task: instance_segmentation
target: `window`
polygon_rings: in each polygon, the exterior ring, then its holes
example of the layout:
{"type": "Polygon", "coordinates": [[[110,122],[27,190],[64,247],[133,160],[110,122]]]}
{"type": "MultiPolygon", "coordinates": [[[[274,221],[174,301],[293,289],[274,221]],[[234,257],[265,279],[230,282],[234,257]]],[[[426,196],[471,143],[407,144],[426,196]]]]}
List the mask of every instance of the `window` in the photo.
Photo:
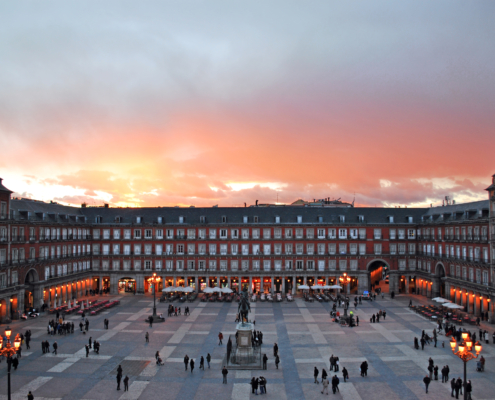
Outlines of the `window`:
{"type": "Polygon", "coordinates": [[[176,270],[179,271],[183,271],[184,267],[184,261],[182,260],[177,260],[176,263],[176,270]]]}
{"type": "Polygon", "coordinates": [[[358,237],[358,230],[356,229],[351,229],[349,230],[350,234],[350,238],[353,239],[357,239],[358,237]]]}
{"type": "Polygon", "coordinates": [[[174,230],[172,229],[167,229],[166,232],[166,238],[169,239],[173,239],[174,237],[174,230]]]}
{"type": "Polygon", "coordinates": [[[296,246],[296,254],[301,255],[302,255],[304,250],[303,248],[303,244],[301,243],[297,243],[296,246]]]}
{"type": "Polygon", "coordinates": [[[302,223],[302,216],[297,216],[297,223],[302,223]]]}
{"type": "Polygon", "coordinates": [[[393,216],[389,216],[389,223],[394,223],[394,217],[393,216]]]}
{"type": "Polygon", "coordinates": [[[152,268],[152,262],[150,260],[146,260],[145,263],[145,270],[151,270],[152,268]]]}
{"type": "Polygon", "coordinates": [[[137,239],[141,239],[141,230],[134,230],[134,238],[137,239]]]}
{"type": "Polygon", "coordinates": [[[345,243],[340,243],[339,246],[339,254],[347,254],[347,244],[345,243]]]}
{"type": "Polygon", "coordinates": [[[361,255],[365,255],[366,253],[366,244],[364,243],[360,243],[359,246],[359,254],[361,255]]]}
{"type": "Polygon", "coordinates": [[[408,245],[409,253],[410,255],[414,255],[416,252],[416,244],[414,243],[409,243],[408,245]]]}
{"type": "Polygon", "coordinates": [[[209,229],[209,238],[212,239],[216,239],[216,229],[209,229]]]}
{"type": "Polygon", "coordinates": [[[392,242],[389,246],[391,256],[392,255],[398,254],[397,253],[397,244],[393,243],[392,242]]]}
{"type": "Polygon", "coordinates": [[[203,255],[207,254],[206,253],[206,244],[199,244],[198,247],[198,254],[203,255]]]}
{"type": "Polygon", "coordinates": [[[184,217],[183,216],[179,216],[179,222],[180,224],[184,223],[184,217]]]}
{"type": "Polygon", "coordinates": [[[286,243],[285,246],[285,254],[290,255],[293,253],[293,245],[289,243],[286,243]]]}
{"type": "Polygon", "coordinates": [[[106,229],[104,230],[103,231],[103,239],[110,239],[110,230],[106,229]]]}
{"type": "Polygon", "coordinates": [[[261,254],[260,249],[260,245],[258,244],[253,244],[252,246],[252,250],[254,255],[259,255],[261,254]]]}
{"type": "Polygon", "coordinates": [[[227,244],[221,244],[220,247],[220,254],[223,255],[227,255],[227,244]]]}
{"type": "Polygon", "coordinates": [[[286,228],[285,231],[285,236],[287,239],[291,239],[292,237],[292,229],[288,228],[286,228]]]}
{"type": "Polygon", "coordinates": [[[293,268],[293,264],[292,260],[286,260],[285,263],[285,269],[288,270],[292,270],[293,268]]]}
{"type": "Polygon", "coordinates": [[[296,270],[303,270],[303,261],[301,260],[297,260],[296,263],[296,270]]]}
{"type": "Polygon", "coordinates": [[[265,271],[270,271],[271,266],[270,264],[270,260],[264,260],[263,265],[264,272],[265,271]]]}
{"type": "Polygon", "coordinates": [[[195,244],[191,244],[191,243],[187,245],[187,247],[188,251],[187,251],[189,255],[194,255],[195,253],[195,244]]]}
{"type": "Polygon", "coordinates": [[[198,260],[198,271],[205,271],[206,269],[206,262],[204,260],[200,260],[199,262],[198,260]]]}
{"type": "Polygon", "coordinates": [[[259,271],[260,269],[260,261],[258,260],[253,260],[253,271],[259,271]]]}
{"type": "Polygon", "coordinates": [[[231,263],[231,271],[238,271],[238,260],[232,260],[231,263]]]}
{"type": "Polygon", "coordinates": [[[253,239],[259,239],[260,237],[260,230],[258,229],[253,229],[252,231],[252,235],[253,239]]]}
{"type": "Polygon", "coordinates": [[[488,271],[483,271],[482,275],[483,279],[483,282],[482,280],[483,285],[488,285],[489,281],[488,279],[489,275],[488,276],[488,271]]]}
{"type": "Polygon", "coordinates": [[[248,217],[247,216],[243,216],[243,223],[248,223],[248,217]]]}
{"type": "Polygon", "coordinates": [[[302,239],[303,237],[303,229],[299,229],[301,228],[297,229],[296,229],[295,233],[296,237],[296,239],[302,239]]]}
{"type": "Polygon", "coordinates": [[[274,261],[274,267],[275,271],[281,271],[282,269],[282,261],[278,260],[274,261]]]}
{"type": "Polygon", "coordinates": [[[336,253],[336,244],[334,243],[330,243],[328,246],[329,250],[329,254],[331,255],[335,255],[336,253]]]}
{"type": "Polygon", "coordinates": [[[318,254],[321,255],[325,255],[325,244],[321,243],[319,243],[317,249],[318,254]]]}
{"type": "Polygon", "coordinates": [[[404,240],[405,238],[405,230],[403,229],[399,229],[398,232],[398,236],[399,240],[404,240]]]}
{"type": "Polygon", "coordinates": [[[380,244],[374,244],[374,247],[375,255],[380,255],[382,251],[382,245],[380,244]]]}
{"type": "Polygon", "coordinates": [[[227,217],[226,216],[223,216],[221,217],[222,223],[227,223],[227,217]]]}
{"type": "Polygon", "coordinates": [[[282,237],[282,230],[280,228],[276,228],[275,230],[274,228],[274,238],[277,239],[281,239],[282,237]]]}
{"type": "Polygon", "coordinates": [[[308,243],[306,247],[307,247],[307,254],[309,255],[313,255],[314,253],[314,244],[312,243],[308,243]]]}
{"type": "Polygon", "coordinates": [[[231,254],[233,255],[237,255],[238,253],[238,244],[231,244],[231,254]]]}
{"type": "Polygon", "coordinates": [[[263,239],[270,239],[271,237],[271,229],[263,229],[263,239]]]}
{"type": "Polygon", "coordinates": [[[335,229],[332,228],[328,230],[328,237],[331,239],[336,239],[336,229],[335,229]]]}
{"type": "Polygon", "coordinates": [[[177,232],[177,238],[180,239],[185,239],[185,233],[184,229],[178,229],[177,232]]]}
{"type": "Polygon", "coordinates": [[[325,261],[323,260],[318,260],[318,271],[325,271],[325,261]]]}
{"type": "Polygon", "coordinates": [[[249,255],[249,245],[247,244],[242,244],[241,246],[242,254],[245,255],[249,255]]]}
{"type": "Polygon", "coordinates": [[[346,239],[347,237],[347,229],[339,229],[339,239],[346,239]]]}
{"type": "Polygon", "coordinates": [[[376,240],[380,240],[381,238],[381,229],[374,229],[374,239],[376,240]]]}
{"type": "Polygon", "coordinates": [[[318,239],[324,239],[326,238],[326,234],[325,229],[318,229],[317,232],[318,239]]]}
{"type": "Polygon", "coordinates": [[[350,270],[352,271],[356,271],[358,268],[358,261],[356,260],[350,260],[350,270]]]}
{"type": "Polygon", "coordinates": [[[172,271],[173,269],[173,261],[171,260],[166,260],[165,265],[166,267],[166,271],[172,271]]]}
{"type": "Polygon", "coordinates": [[[187,239],[195,239],[196,237],[196,230],[194,229],[188,229],[187,232],[187,239]]]}
{"type": "Polygon", "coordinates": [[[406,261],[405,259],[401,259],[400,261],[399,259],[399,270],[404,271],[406,270],[406,261]]]}
{"type": "Polygon", "coordinates": [[[329,270],[334,271],[336,270],[336,260],[329,260],[329,270]]]}
{"type": "Polygon", "coordinates": [[[390,240],[395,240],[396,238],[396,229],[391,229],[390,228],[389,233],[390,240]]]}
{"type": "Polygon", "coordinates": [[[408,239],[413,240],[415,239],[415,230],[413,229],[408,229],[408,239]]]}
{"type": "Polygon", "coordinates": [[[253,221],[254,223],[258,223],[259,221],[259,220],[258,216],[254,216],[253,221]]]}
{"type": "Polygon", "coordinates": [[[220,260],[220,271],[227,271],[227,266],[228,264],[227,260],[220,260]]]}
{"type": "Polygon", "coordinates": [[[343,223],[345,222],[345,216],[341,215],[339,217],[340,222],[343,223]]]}
{"type": "Polygon", "coordinates": [[[134,270],[141,270],[141,261],[139,260],[134,260],[134,270]]]}
{"type": "Polygon", "coordinates": [[[242,239],[249,239],[250,235],[249,237],[249,230],[247,229],[242,229],[242,239]]]}
{"type": "Polygon", "coordinates": [[[216,255],[216,252],[217,248],[216,244],[209,244],[209,254],[212,255],[216,255]]]}
{"type": "Polygon", "coordinates": [[[269,244],[264,244],[263,247],[263,251],[264,255],[270,255],[271,253],[271,245],[269,244]]]}
{"type": "Polygon", "coordinates": [[[314,262],[313,260],[307,260],[307,270],[313,270],[315,269],[314,262]]]}
{"type": "Polygon", "coordinates": [[[347,260],[339,260],[339,270],[344,271],[347,269],[347,260]]]}
{"type": "Polygon", "coordinates": [[[177,254],[184,254],[184,245],[182,244],[177,244],[177,254]]]}
{"type": "Polygon", "coordinates": [[[231,232],[231,238],[234,239],[238,239],[239,237],[239,230],[237,229],[232,229],[231,232]]]}
{"type": "Polygon", "coordinates": [[[227,239],[227,229],[220,229],[220,238],[223,239],[227,239]]]}
{"type": "Polygon", "coordinates": [[[404,243],[399,243],[398,247],[399,249],[399,254],[403,255],[406,254],[406,244],[404,243]]]}
{"type": "Polygon", "coordinates": [[[120,229],[114,229],[113,236],[113,238],[117,240],[120,239],[120,231],[121,233],[120,229]]]}
{"type": "Polygon", "coordinates": [[[314,229],[306,229],[306,235],[307,239],[314,239],[314,229]]]}
{"type": "Polygon", "coordinates": [[[152,230],[150,229],[146,229],[145,232],[145,239],[152,239],[152,230]]]}
{"type": "Polygon", "coordinates": [[[366,229],[362,228],[360,229],[359,230],[359,239],[366,239],[366,229]]]}
{"type": "Polygon", "coordinates": [[[280,223],[280,216],[275,216],[275,223],[280,223]]]}
{"type": "Polygon", "coordinates": [[[242,260],[241,264],[242,270],[243,271],[248,271],[249,269],[249,261],[247,260],[242,260]]]}

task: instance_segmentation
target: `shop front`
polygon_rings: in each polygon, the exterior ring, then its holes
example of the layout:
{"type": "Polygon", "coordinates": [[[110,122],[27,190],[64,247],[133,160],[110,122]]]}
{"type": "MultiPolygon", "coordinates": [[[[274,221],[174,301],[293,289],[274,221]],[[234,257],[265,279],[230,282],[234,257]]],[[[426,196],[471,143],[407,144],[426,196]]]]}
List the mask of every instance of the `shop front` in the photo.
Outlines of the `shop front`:
{"type": "Polygon", "coordinates": [[[239,292],[239,279],[234,277],[230,279],[230,288],[235,292],[239,292]]]}
{"type": "Polygon", "coordinates": [[[189,286],[195,290],[196,290],[196,285],[195,278],[193,277],[188,277],[187,280],[187,286],[189,286]]]}
{"type": "Polygon", "coordinates": [[[264,277],[263,280],[263,289],[262,289],[264,293],[271,293],[271,278],[269,277],[264,277]]]}
{"type": "Polygon", "coordinates": [[[130,293],[135,293],[136,291],[136,283],[135,279],[129,278],[123,278],[119,280],[118,284],[118,288],[119,292],[130,293]]]}
{"type": "Polygon", "coordinates": [[[156,281],[157,282],[153,283],[153,277],[149,276],[145,276],[144,281],[144,287],[145,293],[149,293],[152,294],[153,292],[153,285],[155,288],[155,293],[161,293],[163,289],[163,281],[161,277],[155,277],[156,281]]]}
{"type": "Polygon", "coordinates": [[[262,286],[261,278],[259,277],[253,277],[252,280],[252,293],[260,293],[262,286]]]}
{"type": "Polygon", "coordinates": [[[198,278],[199,284],[199,292],[203,292],[205,290],[207,286],[207,282],[206,277],[200,277],[198,278]]]}
{"type": "Polygon", "coordinates": [[[293,282],[293,278],[292,277],[283,278],[285,279],[285,294],[290,293],[292,293],[293,282]]]}

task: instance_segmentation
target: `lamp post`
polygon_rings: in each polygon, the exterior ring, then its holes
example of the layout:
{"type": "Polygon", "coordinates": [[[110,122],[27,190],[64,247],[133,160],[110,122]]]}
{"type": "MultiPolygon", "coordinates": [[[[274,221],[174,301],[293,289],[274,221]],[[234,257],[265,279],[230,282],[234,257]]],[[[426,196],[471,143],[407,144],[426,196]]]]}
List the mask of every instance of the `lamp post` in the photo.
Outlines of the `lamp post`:
{"type": "Polygon", "coordinates": [[[478,357],[482,349],[481,343],[477,342],[474,345],[476,355],[472,353],[473,343],[470,336],[468,332],[463,332],[462,337],[463,341],[458,346],[458,351],[456,351],[456,347],[457,343],[453,337],[450,343],[453,354],[459,357],[463,361],[464,365],[464,381],[463,385],[464,389],[464,400],[467,400],[466,385],[467,387],[467,372],[466,370],[467,362],[478,357]]]}
{"type": "MultiPolygon", "coordinates": [[[[345,296],[347,291],[346,288],[347,284],[351,282],[351,278],[345,273],[343,273],[343,274],[339,279],[340,282],[344,289],[344,294],[345,296]]],[[[344,316],[347,316],[347,302],[348,301],[344,300],[344,316]]]]}
{"type": "Polygon", "coordinates": [[[154,299],[153,314],[153,318],[157,317],[156,310],[156,283],[158,283],[161,279],[161,278],[156,276],[156,273],[153,273],[153,275],[149,280],[149,282],[153,283],[153,293],[154,299]]]}
{"type": "Polygon", "coordinates": [[[10,375],[12,360],[12,356],[14,356],[19,348],[21,344],[21,339],[19,334],[17,334],[14,341],[13,347],[10,342],[10,338],[13,331],[8,326],[5,330],[5,335],[7,339],[5,344],[2,339],[4,338],[0,337],[0,355],[1,355],[7,358],[8,372],[8,400],[11,400],[11,384],[10,375]]]}

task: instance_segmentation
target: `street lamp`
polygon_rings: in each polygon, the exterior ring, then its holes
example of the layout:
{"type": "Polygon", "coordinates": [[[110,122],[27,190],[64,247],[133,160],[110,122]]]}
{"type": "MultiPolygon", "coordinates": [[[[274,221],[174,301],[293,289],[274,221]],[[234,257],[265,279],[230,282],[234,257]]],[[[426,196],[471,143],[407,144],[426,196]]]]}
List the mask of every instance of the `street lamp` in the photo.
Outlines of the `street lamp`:
{"type": "MultiPolygon", "coordinates": [[[[339,276],[339,281],[343,287],[344,289],[344,295],[346,295],[346,285],[351,282],[351,278],[344,272],[342,276],[340,278],[339,276]]],[[[344,300],[344,316],[347,316],[347,302],[348,301],[344,300]]]]}
{"type": "Polygon", "coordinates": [[[7,339],[4,347],[3,339],[4,338],[0,337],[0,355],[7,358],[8,372],[8,400],[11,400],[11,385],[10,374],[12,361],[12,357],[16,354],[21,344],[21,339],[19,334],[16,335],[14,342],[14,346],[12,346],[10,342],[10,338],[13,331],[8,326],[5,330],[5,335],[7,339]]]}
{"type": "Polygon", "coordinates": [[[161,279],[161,278],[156,276],[156,273],[153,273],[153,276],[148,280],[153,283],[154,307],[153,305],[153,318],[157,317],[156,310],[156,283],[158,283],[161,279]]]}
{"type": "Polygon", "coordinates": [[[473,343],[469,333],[463,331],[462,336],[463,341],[458,346],[458,350],[456,353],[456,348],[457,342],[453,337],[450,344],[453,354],[459,357],[463,361],[464,365],[464,381],[463,385],[464,389],[464,400],[467,400],[466,386],[467,384],[467,375],[466,368],[467,362],[478,357],[482,349],[481,343],[477,342],[474,345],[476,355],[472,353],[473,343]]]}

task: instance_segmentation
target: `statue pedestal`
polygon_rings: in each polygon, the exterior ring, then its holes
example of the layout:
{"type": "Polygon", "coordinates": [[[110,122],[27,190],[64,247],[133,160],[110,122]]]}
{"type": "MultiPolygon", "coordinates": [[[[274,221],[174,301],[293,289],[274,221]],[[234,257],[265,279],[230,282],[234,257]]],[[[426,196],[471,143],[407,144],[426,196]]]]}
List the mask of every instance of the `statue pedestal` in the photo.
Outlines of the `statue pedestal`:
{"type": "Polygon", "coordinates": [[[252,332],[255,326],[251,323],[238,323],[236,327],[237,335],[237,345],[238,349],[244,348],[251,348],[252,346],[251,340],[252,336],[252,332]]]}

